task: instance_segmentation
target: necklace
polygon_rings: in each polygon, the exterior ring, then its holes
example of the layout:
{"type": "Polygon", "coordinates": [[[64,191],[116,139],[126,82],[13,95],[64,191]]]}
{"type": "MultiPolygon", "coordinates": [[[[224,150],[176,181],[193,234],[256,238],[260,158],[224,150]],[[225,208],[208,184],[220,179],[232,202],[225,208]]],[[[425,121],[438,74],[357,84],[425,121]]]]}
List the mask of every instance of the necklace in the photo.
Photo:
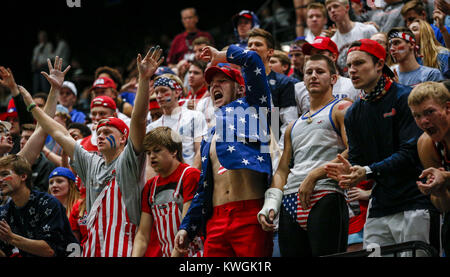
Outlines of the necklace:
{"type": "MultiPolygon", "coordinates": [[[[307,115],[308,114],[306,122],[309,124],[311,124],[313,121],[311,111],[308,111],[307,115]]],[[[327,101],[327,104],[322,107],[318,112],[319,112],[324,108],[327,106],[337,98],[333,97],[328,103],[327,101]]]]}

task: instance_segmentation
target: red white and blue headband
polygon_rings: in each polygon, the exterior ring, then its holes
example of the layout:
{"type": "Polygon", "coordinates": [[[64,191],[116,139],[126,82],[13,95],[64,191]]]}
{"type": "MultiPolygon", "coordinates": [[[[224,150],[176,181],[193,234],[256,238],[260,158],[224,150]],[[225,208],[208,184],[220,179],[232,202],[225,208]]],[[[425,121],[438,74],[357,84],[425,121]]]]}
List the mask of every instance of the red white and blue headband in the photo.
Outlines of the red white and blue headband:
{"type": "Polygon", "coordinates": [[[178,90],[182,90],[182,88],[176,81],[166,77],[161,77],[156,80],[154,84],[154,88],[155,88],[159,86],[166,86],[172,89],[178,90]]]}
{"type": "Polygon", "coordinates": [[[389,41],[395,38],[399,38],[407,41],[416,44],[416,42],[415,38],[408,34],[403,32],[392,32],[389,36],[389,41]]]}

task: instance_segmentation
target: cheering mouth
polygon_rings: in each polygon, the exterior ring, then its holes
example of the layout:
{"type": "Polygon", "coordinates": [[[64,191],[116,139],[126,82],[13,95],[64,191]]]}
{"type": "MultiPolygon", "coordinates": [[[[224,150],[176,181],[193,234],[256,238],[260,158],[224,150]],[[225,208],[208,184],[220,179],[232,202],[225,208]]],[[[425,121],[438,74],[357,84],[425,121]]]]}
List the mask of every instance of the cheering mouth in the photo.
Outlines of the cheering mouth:
{"type": "Polygon", "coordinates": [[[214,100],[218,100],[223,98],[223,96],[222,92],[217,91],[215,92],[214,93],[214,100]]]}

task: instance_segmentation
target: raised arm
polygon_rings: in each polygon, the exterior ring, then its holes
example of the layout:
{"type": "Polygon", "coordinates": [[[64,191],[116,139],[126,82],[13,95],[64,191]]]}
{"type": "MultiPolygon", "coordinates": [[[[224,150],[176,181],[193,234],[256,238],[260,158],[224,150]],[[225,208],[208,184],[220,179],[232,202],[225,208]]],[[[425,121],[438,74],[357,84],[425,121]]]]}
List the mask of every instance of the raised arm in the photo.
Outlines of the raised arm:
{"type": "Polygon", "coordinates": [[[72,160],[76,143],[66,128],[60,124],[38,107],[37,107],[28,91],[24,89],[20,89],[20,93],[21,93],[28,108],[32,113],[34,118],[36,119],[38,123],[46,133],[53,137],[58,144],[61,145],[64,150],[69,156],[72,160]]]}
{"type": "MultiPolygon", "coordinates": [[[[50,117],[53,118],[55,114],[56,110],[57,102],[58,95],[65,77],[70,68],[70,65],[62,72],[61,69],[63,60],[56,56],[54,66],[52,66],[50,60],[48,59],[48,63],[49,71],[50,75],[45,72],[41,72],[51,85],[51,87],[46,104],[44,108],[44,112],[50,117]]],[[[30,164],[34,164],[35,160],[39,157],[39,154],[44,146],[47,134],[38,123],[37,128],[25,145],[19,154],[24,156],[30,164]]],[[[26,90],[22,87],[20,87],[21,90],[26,90]]]]}
{"type": "Polygon", "coordinates": [[[156,47],[152,47],[143,60],[140,54],[138,54],[137,61],[137,66],[139,73],[139,83],[131,118],[130,129],[130,136],[133,142],[134,149],[136,153],[141,153],[144,149],[142,144],[146,129],[146,120],[148,112],[148,106],[150,94],[149,93],[149,85],[150,79],[163,61],[165,57],[161,57],[162,51],[159,46],[156,47]]]}

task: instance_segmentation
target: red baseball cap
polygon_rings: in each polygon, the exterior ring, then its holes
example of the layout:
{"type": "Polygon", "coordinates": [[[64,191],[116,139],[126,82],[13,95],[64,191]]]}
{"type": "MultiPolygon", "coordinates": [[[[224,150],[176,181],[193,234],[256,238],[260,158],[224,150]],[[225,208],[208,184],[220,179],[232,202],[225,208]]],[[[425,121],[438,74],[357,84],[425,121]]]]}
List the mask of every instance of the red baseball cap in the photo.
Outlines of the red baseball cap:
{"type": "Polygon", "coordinates": [[[117,86],[114,81],[110,78],[106,77],[101,77],[95,80],[91,89],[100,88],[111,88],[116,89],[117,87],[117,86]]]}
{"type": "Polygon", "coordinates": [[[323,37],[317,36],[312,43],[305,42],[307,43],[303,44],[302,49],[303,53],[310,56],[311,52],[312,48],[313,48],[321,50],[327,50],[333,53],[338,57],[339,53],[337,45],[328,37],[323,37]]]}
{"type": "MultiPolygon", "coordinates": [[[[375,40],[367,39],[359,39],[361,40],[357,40],[362,44],[360,46],[356,46],[352,47],[348,50],[347,55],[353,51],[361,51],[365,52],[385,61],[386,61],[386,51],[383,46],[382,46],[377,42],[375,40]]],[[[385,63],[383,68],[383,72],[387,74],[390,77],[394,77],[395,75],[386,63],[385,63]]]]}
{"type": "Polygon", "coordinates": [[[15,106],[14,100],[15,99],[11,98],[8,104],[6,112],[0,114],[0,120],[4,121],[9,117],[14,117],[14,118],[18,117],[18,115],[17,110],[15,106]]]}
{"type": "Polygon", "coordinates": [[[208,68],[205,72],[205,79],[208,84],[210,84],[214,76],[217,73],[221,72],[228,76],[231,79],[236,82],[240,85],[245,87],[245,82],[240,71],[232,68],[228,65],[221,65],[223,66],[217,65],[219,66],[213,66],[208,68]]]}
{"type": "Polygon", "coordinates": [[[240,17],[243,17],[252,21],[253,23],[253,17],[251,11],[247,10],[243,10],[236,14],[232,17],[232,21],[235,27],[236,26],[237,26],[238,21],[240,17]]]}
{"type": "Polygon", "coordinates": [[[118,118],[114,117],[108,117],[108,118],[100,120],[98,125],[96,129],[98,132],[98,129],[105,126],[109,126],[114,127],[117,129],[128,138],[129,132],[129,128],[124,121],[118,118]]]}
{"type": "Polygon", "coordinates": [[[107,96],[97,96],[99,97],[95,97],[91,102],[91,109],[94,107],[104,107],[109,108],[115,111],[116,111],[117,107],[115,102],[111,97],[107,96]]]}

